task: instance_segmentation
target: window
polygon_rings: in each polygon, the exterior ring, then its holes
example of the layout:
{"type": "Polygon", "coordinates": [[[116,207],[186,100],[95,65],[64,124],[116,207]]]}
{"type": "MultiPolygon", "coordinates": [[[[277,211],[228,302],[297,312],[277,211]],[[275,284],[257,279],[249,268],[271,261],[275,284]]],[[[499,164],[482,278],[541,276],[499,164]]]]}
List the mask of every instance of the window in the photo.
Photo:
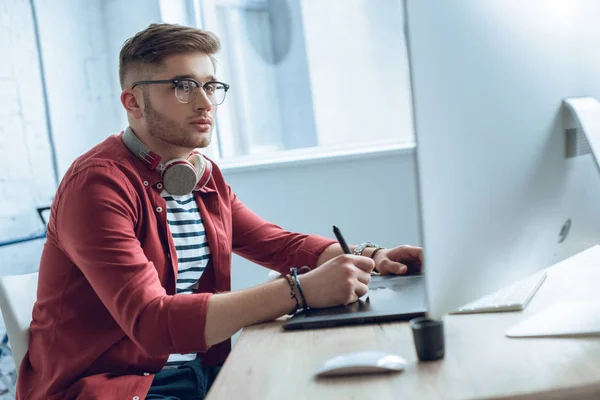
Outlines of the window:
{"type": "Polygon", "coordinates": [[[222,42],[222,50],[218,57],[217,72],[220,79],[232,85],[226,100],[219,108],[216,137],[219,158],[265,154],[285,150],[320,147],[343,148],[390,143],[409,142],[413,141],[408,65],[404,36],[401,1],[395,0],[194,0],[194,6],[199,17],[197,24],[218,34],[222,42]]]}

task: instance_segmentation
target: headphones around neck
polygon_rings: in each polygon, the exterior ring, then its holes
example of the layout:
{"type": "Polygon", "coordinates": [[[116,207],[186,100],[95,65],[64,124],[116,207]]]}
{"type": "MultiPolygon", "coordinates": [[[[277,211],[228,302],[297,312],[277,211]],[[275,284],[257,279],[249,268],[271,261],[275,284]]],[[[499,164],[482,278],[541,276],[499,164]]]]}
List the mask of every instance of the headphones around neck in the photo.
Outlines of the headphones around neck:
{"type": "Polygon", "coordinates": [[[178,196],[190,194],[193,191],[202,189],[210,179],[212,174],[212,163],[197,150],[192,151],[187,159],[181,158],[177,158],[170,160],[164,164],[161,163],[162,158],[157,154],[153,152],[144,145],[135,134],[130,127],[127,127],[122,136],[122,140],[128,149],[141,160],[152,170],[156,170],[162,176],[164,188],[169,194],[178,196]]]}

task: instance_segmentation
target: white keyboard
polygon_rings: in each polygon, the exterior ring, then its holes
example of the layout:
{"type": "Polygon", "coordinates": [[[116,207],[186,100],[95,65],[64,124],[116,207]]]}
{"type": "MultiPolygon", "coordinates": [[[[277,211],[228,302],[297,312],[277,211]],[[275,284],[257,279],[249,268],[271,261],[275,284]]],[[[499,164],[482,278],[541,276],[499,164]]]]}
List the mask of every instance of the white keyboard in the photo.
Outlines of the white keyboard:
{"type": "Polygon", "coordinates": [[[481,313],[511,311],[520,311],[524,309],[537,291],[546,277],[546,270],[534,274],[526,278],[500,290],[461,307],[451,314],[481,313]]]}

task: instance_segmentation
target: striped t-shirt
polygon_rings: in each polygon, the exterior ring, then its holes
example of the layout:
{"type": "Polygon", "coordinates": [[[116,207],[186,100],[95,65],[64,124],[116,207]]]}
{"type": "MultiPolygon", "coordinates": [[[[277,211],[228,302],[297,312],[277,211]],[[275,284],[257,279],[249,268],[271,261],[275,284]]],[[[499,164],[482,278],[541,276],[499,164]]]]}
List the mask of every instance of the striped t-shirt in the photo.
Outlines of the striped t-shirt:
{"type": "MultiPolygon", "coordinates": [[[[197,287],[198,281],[210,258],[210,251],[206,237],[203,223],[193,195],[173,196],[164,191],[160,194],[166,201],[168,226],[175,245],[178,261],[178,273],[176,285],[176,295],[181,295],[193,293],[197,287]]],[[[175,367],[196,358],[196,353],[189,354],[171,354],[165,367],[175,367]]]]}

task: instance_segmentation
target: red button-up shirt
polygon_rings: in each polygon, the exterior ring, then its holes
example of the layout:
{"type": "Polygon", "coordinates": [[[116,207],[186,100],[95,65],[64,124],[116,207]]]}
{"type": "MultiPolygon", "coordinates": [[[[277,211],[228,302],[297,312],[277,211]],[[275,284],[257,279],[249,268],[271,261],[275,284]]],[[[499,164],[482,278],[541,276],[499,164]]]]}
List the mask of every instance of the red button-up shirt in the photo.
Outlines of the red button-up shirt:
{"type": "Polygon", "coordinates": [[[289,272],[290,267],[307,265],[313,268],[320,253],[335,241],[318,236],[293,233],[265,221],[248,209],[233,193],[216,165],[211,179],[203,189],[195,192],[195,199],[204,223],[212,258],[201,277],[197,293],[189,295],[174,295],[178,268],[175,247],[167,227],[166,202],[160,195],[162,187],[160,174],[149,169],[125,147],[119,134],[110,137],[76,160],[65,175],[57,191],[52,207],[46,242],[42,254],[36,303],[34,308],[29,348],[19,371],[17,399],[143,399],[149,390],[155,373],[161,370],[172,353],[198,353],[207,365],[222,364],[230,350],[230,340],[210,347],[206,345],[204,333],[208,303],[213,293],[230,291],[231,251],[278,272],[289,272]]]}

